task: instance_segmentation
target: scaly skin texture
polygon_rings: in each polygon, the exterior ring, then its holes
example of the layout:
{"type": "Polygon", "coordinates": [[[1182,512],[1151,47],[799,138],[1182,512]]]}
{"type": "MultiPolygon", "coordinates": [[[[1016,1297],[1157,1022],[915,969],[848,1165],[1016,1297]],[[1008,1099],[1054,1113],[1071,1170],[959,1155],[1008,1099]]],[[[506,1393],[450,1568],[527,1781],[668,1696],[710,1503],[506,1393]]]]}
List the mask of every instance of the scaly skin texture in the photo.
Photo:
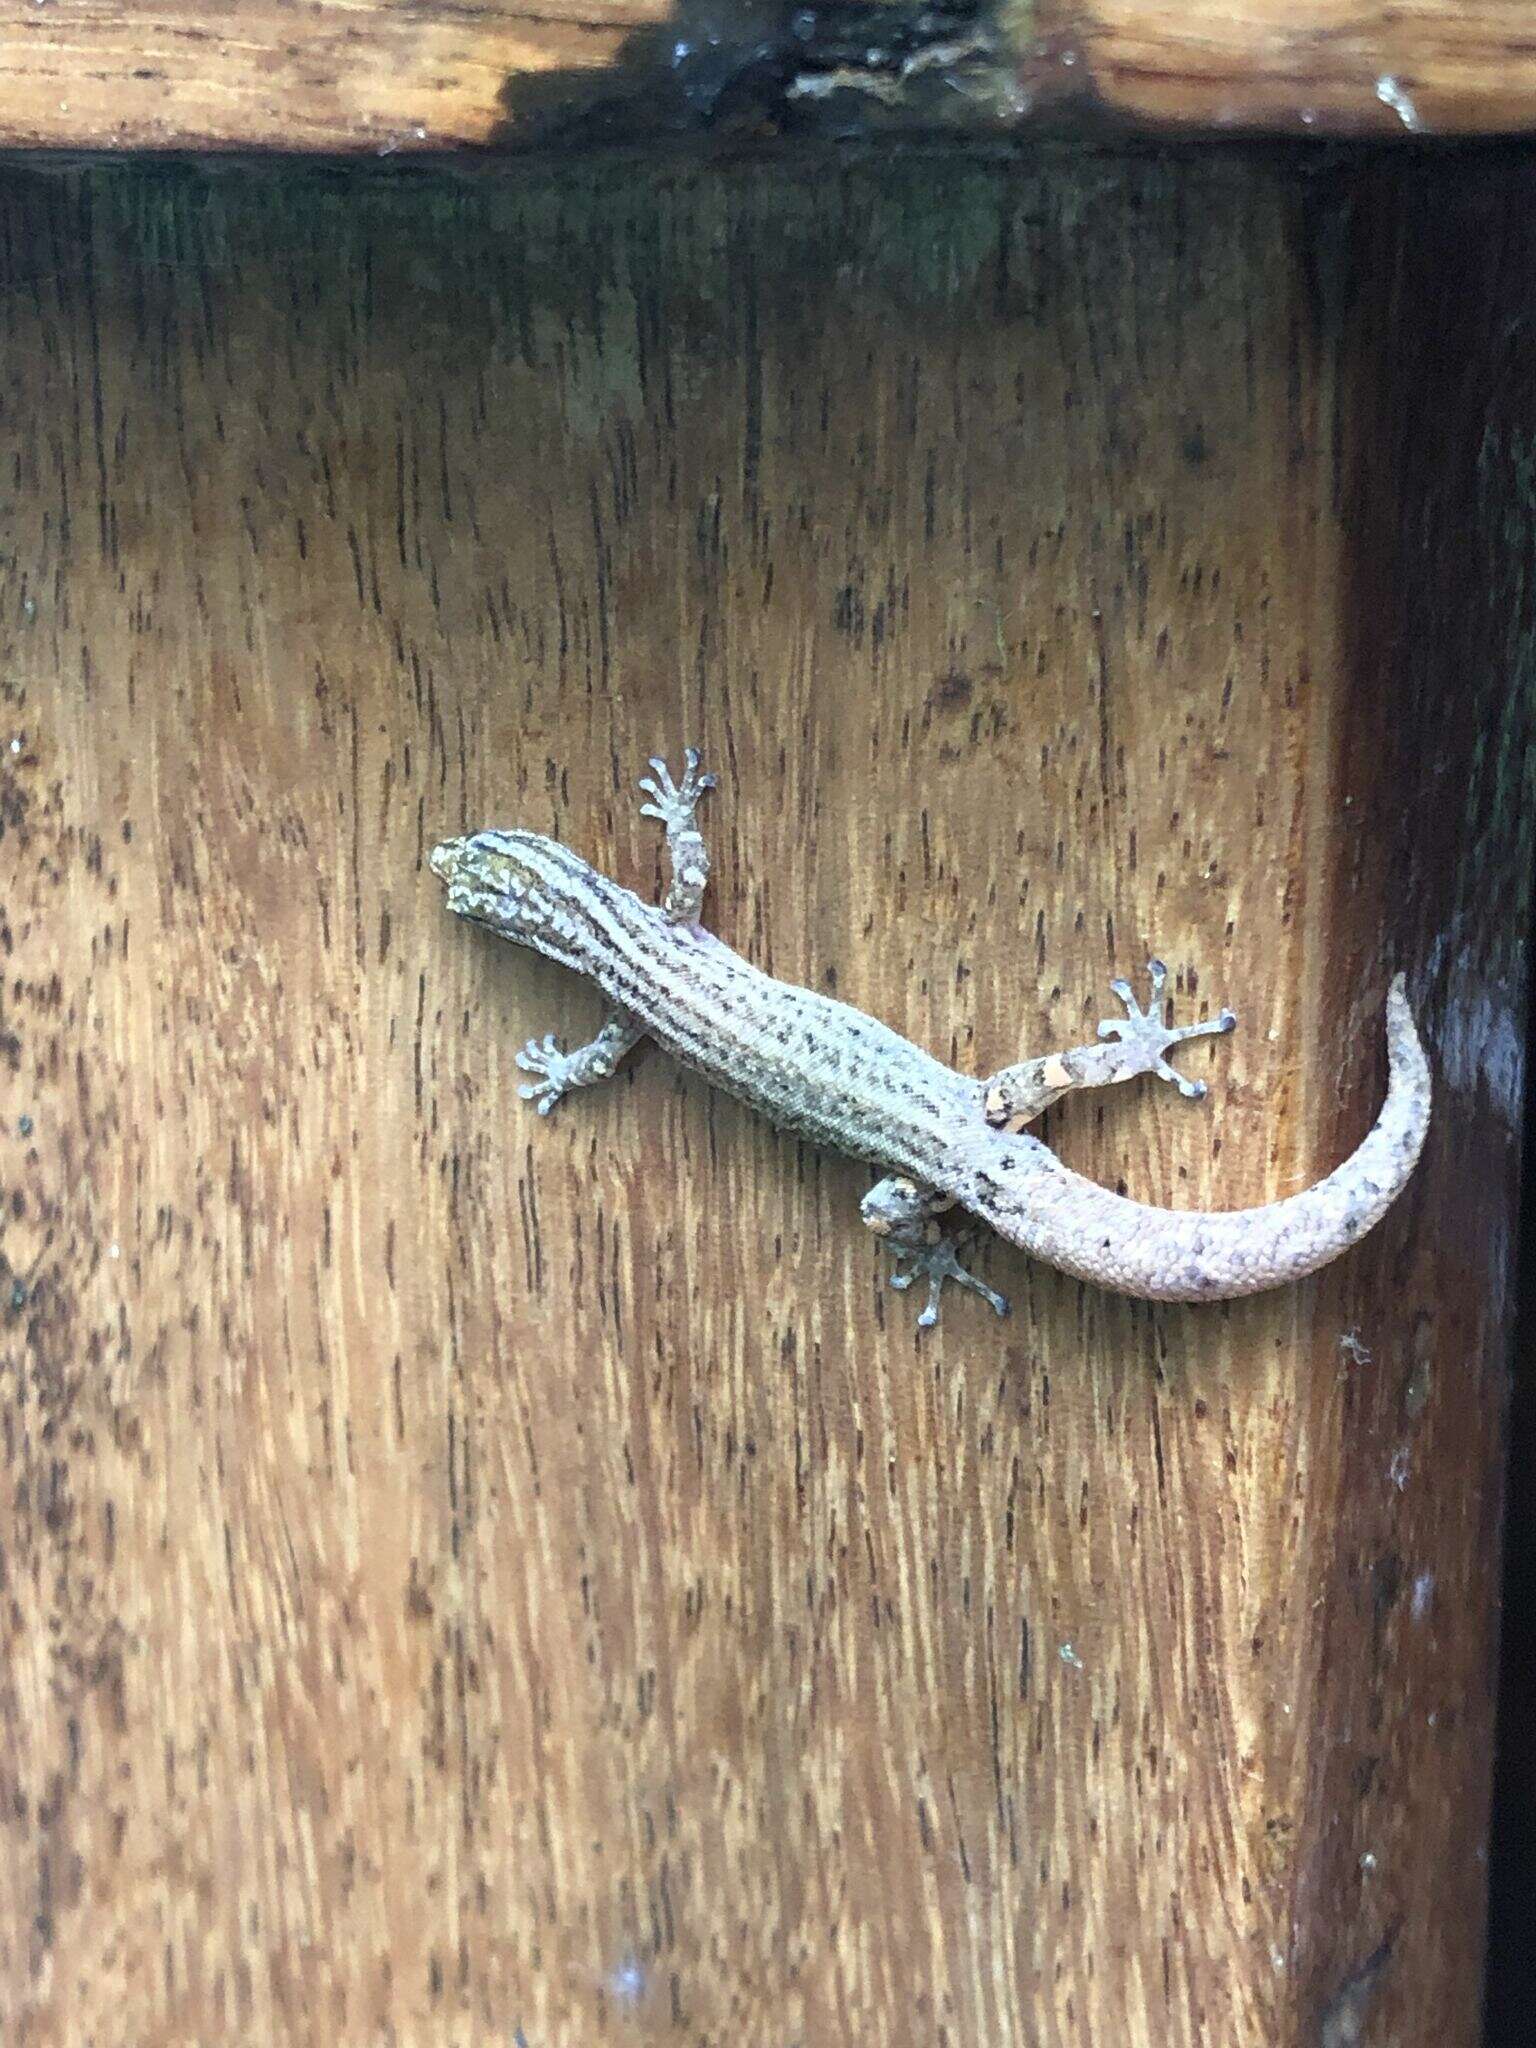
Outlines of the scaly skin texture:
{"type": "Polygon", "coordinates": [[[1283,1201],[1243,1211],[1176,1212],[1124,1199],[1076,1175],[1020,1126],[1065,1092],[1153,1074],[1196,1096],[1205,1088],[1178,1075],[1165,1056],[1180,1040],[1231,1030],[1232,1013],[1174,1031],[1164,1021],[1162,963],[1151,963],[1152,1000],[1143,1011],[1124,982],[1114,983],[1128,1016],[1100,1025],[1101,1043],[1026,1062],[980,1082],[952,1070],[891,1029],[850,1006],[762,973],[697,924],[709,860],[693,814],[710,784],[691,749],[680,783],[656,760],[644,810],[666,825],[674,879],[663,908],[651,907],[551,839],[528,831],[486,831],[438,845],[429,859],[454,911],[589,977],[609,1000],[610,1018],[591,1045],[566,1054],[553,1039],[529,1043],[517,1059],[534,1078],[521,1092],[546,1114],[567,1090],[607,1078],[637,1039],[645,1035],[782,1128],[880,1167],[888,1175],[863,1202],[864,1221],[911,1265],[893,1284],[929,1283],[922,1323],[936,1321],[938,1292],[947,1279],[973,1289],[1002,1314],[1007,1304],[963,1269],[938,1217],[957,1205],[1015,1245],[1073,1275],[1147,1300],[1220,1300],[1283,1285],[1324,1265],[1361,1239],[1399,1194],[1421,1152],[1430,1112],[1430,1072],[1399,976],[1386,997],[1390,1087],[1380,1118],[1357,1150],[1321,1183],[1283,1201]]]}

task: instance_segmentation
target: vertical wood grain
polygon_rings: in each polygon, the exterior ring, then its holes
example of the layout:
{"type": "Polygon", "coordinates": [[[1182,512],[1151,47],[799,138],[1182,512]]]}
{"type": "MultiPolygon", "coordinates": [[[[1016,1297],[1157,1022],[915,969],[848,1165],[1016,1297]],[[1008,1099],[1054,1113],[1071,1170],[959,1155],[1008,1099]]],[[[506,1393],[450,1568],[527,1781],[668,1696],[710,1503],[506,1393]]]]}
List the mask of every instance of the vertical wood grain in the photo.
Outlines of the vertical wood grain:
{"type": "Polygon", "coordinates": [[[947,159],[806,173],[571,169],[489,186],[13,173],[0,190],[0,372],[4,1478],[0,1984],[16,2040],[804,2044],[1468,2044],[1474,2039],[1494,1547],[1529,843],[1530,421],[1509,296],[1530,265],[1494,164],[1459,169],[1439,242],[1514,235],[1442,298],[1413,249],[1426,172],[1368,166],[1321,190],[1278,159],[1041,158],[1011,170],[947,159]],[[1077,1167],[1149,1199],[1230,1207],[1294,1189],[1336,1161],[1375,1113],[1385,975],[1406,965],[1435,1046],[1442,1106],[1426,1169],[1371,1243],[1308,1286],[1214,1310],[1132,1306],[991,1250],[1012,1321],[960,1300],[920,1339],[857,1219],[861,1170],[779,1138],[653,1053],[543,1124],[517,1100],[516,1044],[596,1019],[589,991],[446,917],[424,850],[466,824],[531,823],[644,886],[660,864],[630,787],[646,756],[692,739],[716,766],[714,925],[764,966],[856,1001],[976,1071],[1091,1032],[1110,978],[1160,950],[1179,974],[1178,1015],[1232,1001],[1242,1029],[1200,1060],[1206,1108],[1140,1090],[1053,1114],[1046,1134],[1077,1167]],[[1394,371],[1394,336],[1420,321],[1459,400],[1394,371]]]}

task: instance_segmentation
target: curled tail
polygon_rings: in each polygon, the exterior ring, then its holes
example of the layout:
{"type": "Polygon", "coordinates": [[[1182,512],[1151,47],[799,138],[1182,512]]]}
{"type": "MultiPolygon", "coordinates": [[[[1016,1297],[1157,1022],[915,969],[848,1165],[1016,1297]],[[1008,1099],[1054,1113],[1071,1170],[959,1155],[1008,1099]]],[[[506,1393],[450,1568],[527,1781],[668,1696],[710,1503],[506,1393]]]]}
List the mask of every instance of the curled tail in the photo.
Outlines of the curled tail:
{"type": "Polygon", "coordinates": [[[1375,1125],[1353,1154],[1323,1180],[1293,1196],[1264,1206],[1229,1212],[1180,1212],[1134,1202],[1100,1187],[1061,1164],[1039,1146],[1027,1184],[988,1188],[986,1199],[970,1203],[1003,1238],[1069,1274],[1137,1297],[1160,1300],[1212,1300],[1236,1297],[1284,1285],[1328,1263],[1367,1234],[1401,1192],[1420,1155],[1430,1116],[1431,1084],[1428,1063],[1399,974],[1388,991],[1386,1009],[1390,1077],[1387,1098],[1375,1125]]]}

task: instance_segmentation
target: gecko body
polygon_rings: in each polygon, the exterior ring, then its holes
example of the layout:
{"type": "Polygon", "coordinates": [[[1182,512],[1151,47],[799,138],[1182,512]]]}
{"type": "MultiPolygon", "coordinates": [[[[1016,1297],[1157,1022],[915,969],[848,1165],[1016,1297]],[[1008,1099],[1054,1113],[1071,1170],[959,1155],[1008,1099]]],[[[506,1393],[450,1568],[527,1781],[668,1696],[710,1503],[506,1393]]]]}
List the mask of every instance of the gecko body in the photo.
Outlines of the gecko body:
{"type": "Polygon", "coordinates": [[[765,974],[698,923],[710,863],[694,812],[711,783],[691,750],[680,783],[656,760],[644,810],[666,824],[673,880],[663,907],[651,906],[554,840],[528,830],[485,831],[438,845],[430,857],[454,911],[591,979],[607,1000],[610,1015],[592,1044],[566,1053],[553,1038],[527,1044],[517,1060],[535,1078],[521,1092],[546,1114],[568,1090],[606,1079],[637,1040],[647,1037],[781,1128],[869,1163],[887,1175],[863,1201],[863,1220],[906,1264],[892,1284],[927,1279],[930,1299],[919,1321],[935,1321],[940,1287],[952,1279],[1005,1310],[1004,1300],[966,1271],[941,1217],[958,1207],[1029,1253],[1083,1279],[1148,1299],[1221,1299],[1281,1285],[1321,1266],[1355,1243],[1390,1206],[1414,1167],[1428,1123],[1430,1092],[1428,1065],[1399,978],[1386,999],[1390,1078],[1387,1101],[1371,1133],[1336,1171],[1302,1193],[1249,1211],[1177,1212],[1127,1200],[1072,1172],[1022,1126],[1064,1093],[1153,1073],[1193,1097],[1206,1091],[1171,1068],[1166,1054],[1181,1041],[1231,1030],[1233,1014],[1173,1029],[1164,1019],[1162,964],[1151,963],[1152,1002],[1143,1010],[1124,981],[1112,984],[1128,1014],[1100,1025],[1100,1043],[1022,1063],[981,1081],[961,1074],[878,1020],[841,1001],[765,974]]]}

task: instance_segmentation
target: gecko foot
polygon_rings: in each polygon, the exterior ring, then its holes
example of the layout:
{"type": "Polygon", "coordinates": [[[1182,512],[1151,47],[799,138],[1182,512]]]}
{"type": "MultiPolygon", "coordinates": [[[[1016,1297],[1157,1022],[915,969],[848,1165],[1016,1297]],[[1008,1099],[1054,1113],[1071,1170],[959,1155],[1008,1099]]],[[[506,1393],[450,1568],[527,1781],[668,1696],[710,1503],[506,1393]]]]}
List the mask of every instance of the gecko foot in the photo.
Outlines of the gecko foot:
{"type": "Polygon", "coordinates": [[[1174,1085],[1185,1098],[1202,1099],[1208,1091],[1204,1080],[1190,1080],[1176,1071],[1164,1056],[1173,1047],[1187,1040],[1225,1034],[1235,1028],[1236,1016],[1225,1007],[1216,1018],[1179,1027],[1168,1026],[1165,993],[1169,973],[1163,962],[1155,958],[1149,962],[1150,998],[1145,1009],[1139,1004],[1129,983],[1123,979],[1112,980],[1111,991],[1125,1004],[1127,1018],[1102,1020],[1098,1027],[1099,1038],[1120,1040],[1138,1059],[1138,1071],[1146,1071],[1174,1085]]]}
{"type": "Polygon", "coordinates": [[[658,757],[652,757],[649,764],[655,775],[640,778],[638,787],[653,800],[640,806],[640,815],[659,819],[670,833],[692,830],[697,806],[705,792],[715,787],[717,779],[712,773],[699,774],[701,756],[697,749],[691,747],[685,750],[685,769],[680,783],[675,783],[666,762],[658,757]]]}
{"type": "Polygon", "coordinates": [[[918,1247],[892,1246],[893,1256],[910,1261],[907,1270],[894,1273],[889,1283],[897,1290],[905,1290],[920,1278],[928,1281],[928,1301],[916,1319],[920,1328],[933,1327],[939,1319],[939,1302],[944,1282],[953,1281],[985,1299],[1000,1317],[1010,1313],[1007,1299],[987,1286],[960,1264],[954,1242],[940,1235],[933,1243],[918,1247]]]}
{"type": "Polygon", "coordinates": [[[885,1177],[862,1198],[861,1215],[865,1224],[907,1268],[891,1275],[891,1286],[904,1291],[920,1278],[928,1280],[928,1300],[917,1320],[920,1328],[932,1327],[938,1321],[939,1301],[944,1283],[949,1279],[986,1299],[999,1316],[1008,1314],[1008,1300],[983,1284],[959,1263],[956,1240],[945,1233],[937,1218],[953,1206],[953,1199],[901,1175],[885,1177]]]}
{"type": "Polygon", "coordinates": [[[531,1039],[515,1057],[517,1065],[525,1071],[540,1077],[537,1081],[519,1086],[519,1097],[535,1104],[540,1114],[546,1116],[571,1087],[579,1084],[571,1056],[565,1053],[553,1035],[547,1035],[542,1042],[531,1039]]]}

